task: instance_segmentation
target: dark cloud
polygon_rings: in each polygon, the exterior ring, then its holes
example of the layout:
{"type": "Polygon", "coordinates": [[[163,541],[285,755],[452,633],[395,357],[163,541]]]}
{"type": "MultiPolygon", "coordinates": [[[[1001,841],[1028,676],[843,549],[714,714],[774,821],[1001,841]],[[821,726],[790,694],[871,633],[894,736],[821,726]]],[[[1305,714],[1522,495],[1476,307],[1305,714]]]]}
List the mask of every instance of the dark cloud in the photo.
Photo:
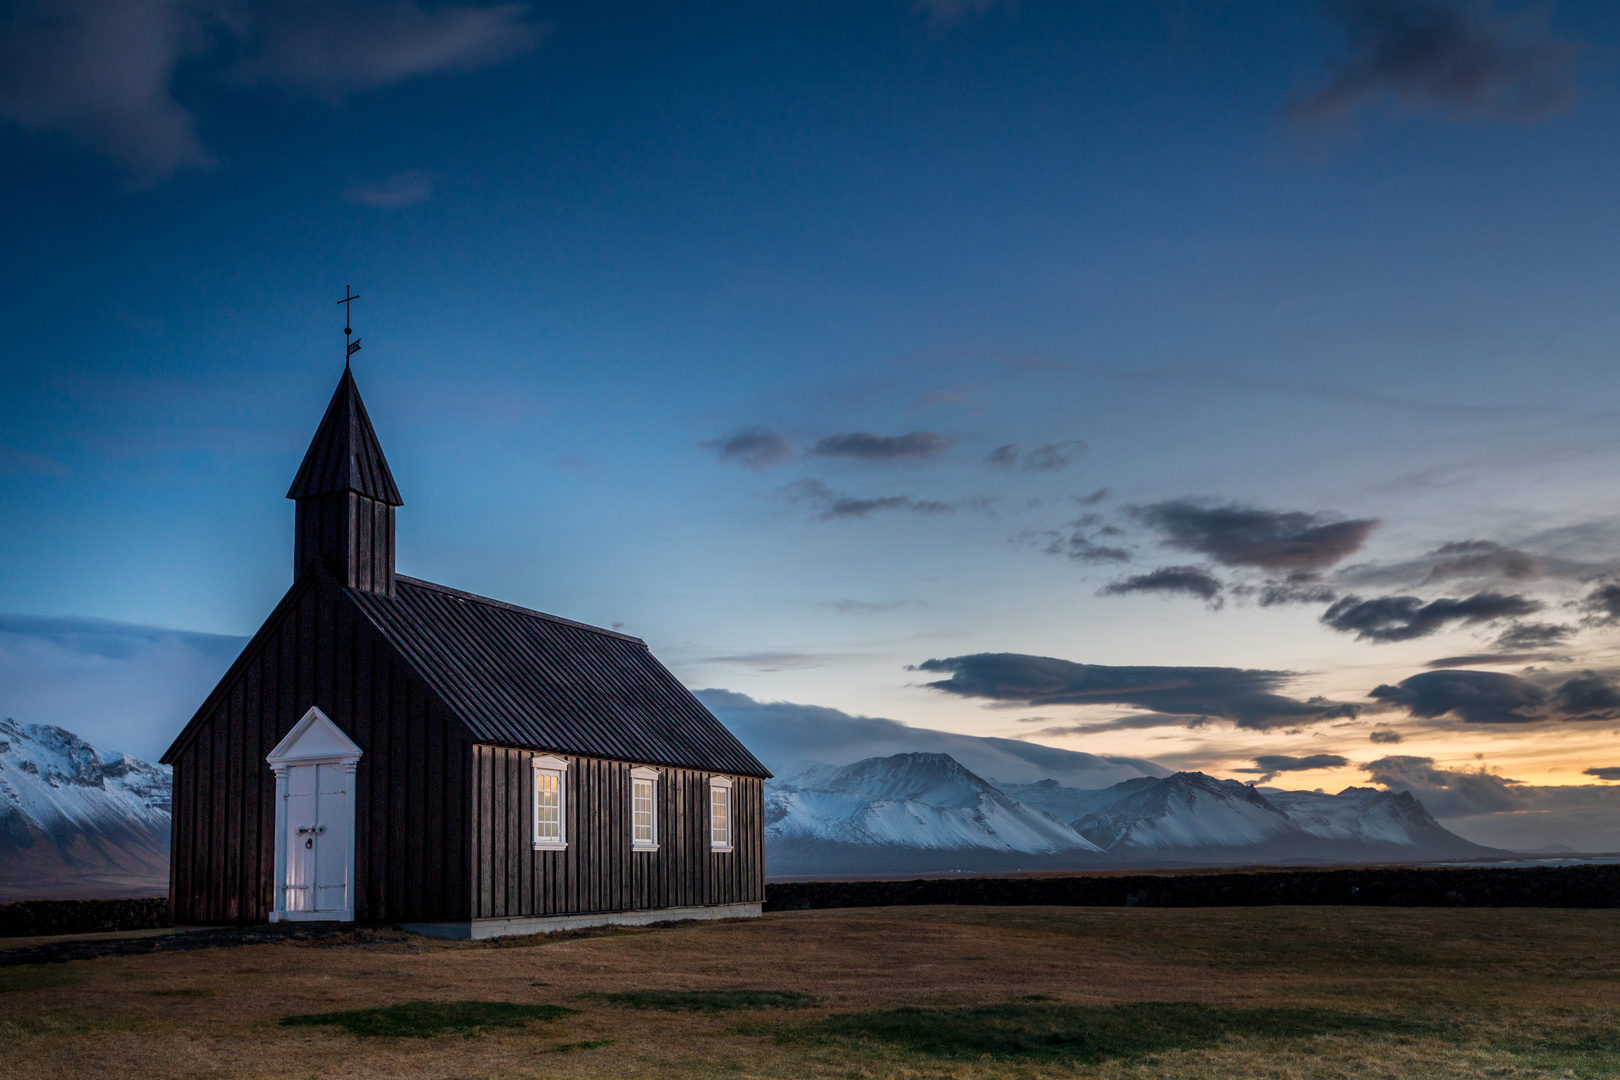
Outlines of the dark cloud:
{"type": "Polygon", "coordinates": [[[1085,563],[1111,563],[1128,562],[1132,556],[1129,551],[1121,547],[1099,543],[1082,528],[1068,533],[1052,530],[1042,534],[1028,534],[1023,538],[1035,542],[1045,554],[1067,558],[1073,561],[1085,563]]]}
{"type": "Polygon", "coordinates": [[[891,496],[862,498],[839,493],[820,480],[811,478],[797,481],[778,490],[778,494],[794,503],[805,503],[816,507],[821,520],[855,519],[863,518],[882,511],[899,510],[931,515],[954,512],[954,504],[933,500],[916,500],[908,496],[891,496]]]}
{"type": "Polygon", "coordinates": [[[1375,744],[1398,744],[1404,741],[1401,733],[1388,729],[1376,729],[1369,733],[1369,741],[1375,744]]]}
{"type": "Polygon", "coordinates": [[[1461,599],[1444,598],[1426,602],[1416,596],[1397,596],[1368,599],[1353,595],[1340,598],[1322,614],[1321,622],[1335,630],[1355,634],[1359,640],[1389,642],[1409,640],[1433,634],[1453,623],[1479,623],[1531,614],[1543,608],[1540,602],[1521,595],[1486,591],[1461,599]]]}
{"type": "Polygon", "coordinates": [[[1099,591],[1099,595],[1124,595],[1134,593],[1155,593],[1163,595],[1185,595],[1200,598],[1214,606],[1219,606],[1222,589],[1221,583],[1202,567],[1190,565],[1163,567],[1109,584],[1099,591]]]}
{"type": "Polygon", "coordinates": [[[1052,705],[1124,705],[1176,717],[1205,717],[1230,721],[1240,727],[1258,730],[1291,726],[1326,719],[1355,717],[1359,706],[1314,698],[1304,702],[1276,693],[1296,677],[1290,672],[1210,667],[1110,666],[1081,664],[1055,658],[1013,653],[986,653],[924,661],[914,670],[949,674],[950,678],[926,684],[929,688],[963,697],[1022,702],[1033,707],[1052,705]]]}
{"type": "Polygon", "coordinates": [[[870,757],[909,752],[945,752],[977,774],[1010,783],[1033,782],[1050,776],[1068,787],[1101,788],[1139,776],[1165,776],[1171,771],[1147,759],[1112,755],[1102,756],[1003,738],[971,736],[903,725],[890,719],[851,715],[831,708],[785,702],[760,702],[743,694],[720,689],[700,689],[694,693],[767,767],[780,774],[810,760],[840,765],[870,757]]]}
{"type": "Polygon", "coordinates": [[[1521,677],[1505,673],[1462,670],[1438,670],[1411,676],[1395,686],[1379,685],[1368,696],[1406,708],[1411,716],[1432,719],[1450,714],[1469,724],[1518,724],[1560,720],[1567,721],[1606,720],[1620,717],[1620,693],[1607,678],[1589,671],[1568,679],[1552,690],[1521,677]]]}
{"type": "Polygon", "coordinates": [[[1539,712],[1550,696],[1541,686],[1510,674],[1461,670],[1439,670],[1411,676],[1395,686],[1379,685],[1368,696],[1405,707],[1412,716],[1433,719],[1450,713],[1469,723],[1527,723],[1541,719],[1539,712]]]}
{"type": "Polygon", "coordinates": [[[757,471],[792,462],[796,456],[793,447],[783,436],[766,427],[756,425],[741,429],[727,436],[700,444],[701,448],[715,451],[720,462],[735,463],[757,471]]]}
{"type": "Polygon", "coordinates": [[[1561,644],[1576,631],[1572,626],[1539,622],[1521,622],[1512,624],[1497,638],[1496,647],[1507,650],[1539,649],[1561,644]]]}
{"type": "Polygon", "coordinates": [[[1253,595],[1261,608],[1294,604],[1307,604],[1330,603],[1337,597],[1335,590],[1315,580],[1314,575],[1302,574],[1266,582],[1257,588],[1245,587],[1241,593],[1245,595],[1253,595]]]}
{"type": "Polygon", "coordinates": [[[1095,505],[1107,499],[1111,493],[1111,489],[1107,487],[1102,487],[1085,496],[1079,497],[1075,500],[1081,505],[1095,505]]]}
{"type": "Polygon", "coordinates": [[[1578,47],[1550,36],[1532,12],[1499,17],[1484,3],[1461,3],[1454,0],[1341,0],[1335,5],[1347,31],[1349,51],[1319,89],[1289,106],[1288,114],[1297,121],[1318,122],[1337,120],[1363,107],[1387,99],[1410,110],[1436,112],[1456,117],[1537,118],[1564,108],[1574,99],[1573,62],[1578,47]]]}
{"type": "Polygon", "coordinates": [[[1583,770],[1583,775],[1588,775],[1607,782],[1620,781],[1620,767],[1596,767],[1583,770]]]}
{"type": "Polygon", "coordinates": [[[1595,624],[1608,624],[1620,621],[1620,582],[1605,582],[1592,589],[1582,601],[1582,607],[1588,614],[1588,622],[1595,624]]]}
{"type": "Polygon", "coordinates": [[[170,0],[22,0],[0,26],[0,115],[30,130],[61,132],[118,162],[136,185],[151,185],[185,169],[208,168],[215,162],[197,135],[196,118],[171,92],[180,63],[232,51],[245,57],[235,71],[238,79],[315,92],[335,99],[351,91],[376,89],[416,76],[488,66],[534,48],[544,32],[522,4],[426,9],[410,0],[301,2],[249,0],[234,4],[170,0]]]}
{"type": "Polygon", "coordinates": [[[1427,662],[1424,666],[1431,669],[1467,667],[1481,665],[1510,664],[1522,664],[1544,659],[1541,653],[1480,653],[1438,658],[1427,662]]]}
{"type": "Polygon", "coordinates": [[[1438,817],[1520,810],[1530,805],[1530,795],[1518,781],[1496,775],[1483,770],[1454,770],[1436,766],[1433,758],[1398,755],[1385,757],[1361,766],[1367,772],[1372,783],[1397,791],[1408,791],[1438,817]]]}
{"type": "Polygon", "coordinates": [[[872,463],[927,460],[949,449],[955,441],[937,432],[919,431],[896,436],[882,436],[867,432],[855,432],[832,435],[818,440],[809,451],[810,455],[850,459],[872,463]]]}
{"type": "MultiPolygon", "coordinates": [[[[1094,734],[1104,732],[1145,730],[1168,727],[1177,727],[1192,730],[1207,727],[1210,722],[1206,717],[1149,713],[1134,713],[1105,720],[1053,725],[1029,732],[1018,737],[1025,738],[1055,737],[1094,734]]],[[[1048,719],[1041,717],[1021,718],[1020,722],[1038,722],[1048,719]]]]}
{"type": "Polygon", "coordinates": [[[1256,568],[1275,573],[1323,570],[1360,549],[1380,523],[1377,519],[1334,520],[1302,512],[1279,512],[1237,505],[1208,506],[1181,499],[1133,508],[1133,516],[1159,533],[1167,546],[1203,554],[1226,566],[1256,568]]]}
{"type": "Polygon", "coordinates": [[[1023,472],[1040,472],[1056,471],[1066,468],[1071,462],[1089,447],[1084,441],[1072,440],[1040,445],[1023,456],[1023,472]]]}
{"type": "Polygon", "coordinates": [[[1569,679],[1557,688],[1553,700],[1554,707],[1567,719],[1611,719],[1620,714],[1620,691],[1607,679],[1591,671],[1584,671],[1579,676],[1569,679]]]}
{"type": "Polygon", "coordinates": [[[985,458],[985,462],[993,467],[1009,469],[1016,465],[1018,460],[1018,449],[1016,443],[1009,443],[998,447],[991,451],[985,458]]]}
{"type": "Polygon", "coordinates": [[[1330,754],[1315,754],[1301,757],[1282,755],[1261,755],[1252,759],[1256,768],[1236,771],[1246,773],[1254,772],[1262,774],[1256,782],[1264,783],[1280,773],[1305,771],[1341,767],[1350,763],[1342,756],[1330,754]]]}
{"type": "Polygon", "coordinates": [[[1527,580],[1542,576],[1548,568],[1543,560],[1527,552],[1509,548],[1489,541],[1464,541],[1448,543],[1433,551],[1430,556],[1440,559],[1430,570],[1425,581],[1437,581],[1455,578],[1497,578],[1509,580],[1527,580]]]}

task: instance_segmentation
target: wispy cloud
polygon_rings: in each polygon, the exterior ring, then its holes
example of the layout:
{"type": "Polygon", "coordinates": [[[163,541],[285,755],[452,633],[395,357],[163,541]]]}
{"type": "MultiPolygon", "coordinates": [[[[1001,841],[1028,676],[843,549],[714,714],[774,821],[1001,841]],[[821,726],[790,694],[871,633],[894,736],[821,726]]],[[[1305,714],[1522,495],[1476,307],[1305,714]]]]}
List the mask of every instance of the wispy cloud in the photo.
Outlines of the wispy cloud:
{"type": "Polygon", "coordinates": [[[21,721],[61,725],[102,748],[117,749],[152,760],[164,750],[243,646],[246,639],[89,618],[12,615],[0,615],[0,713],[21,721]]]}
{"type": "Polygon", "coordinates": [[[1099,591],[1099,595],[1127,595],[1135,593],[1146,593],[1162,595],[1184,595],[1204,600],[1213,607],[1221,606],[1222,584],[1201,566],[1188,565],[1163,567],[1108,584],[1099,591]]]}
{"type": "Polygon", "coordinates": [[[1275,573],[1320,571],[1332,566],[1361,548],[1380,523],[1376,518],[1346,520],[1297,511],[1276,511],[1237,504],[1213,505],[1187,499],[1178,499],[1132,508],[1131,516],[1158,533],[1166,546],[1204,555],[1225,566],[1253,568],[1275,573]]]}
{"type": "Polygon", "coordinates": [[[699,444],[701,448],[714,451],[721,462],[737,464],[752,470],[761,471],[780,465],[791,463],[796,457],[796,452],[788,440],[773,430],[757,424],[736,431],[729,435],[699,444]]]}
{"type": "Polygon", "coordinates": [[[400,209],[427,201],[434,193],[435,183],[432,174],[422,170],[407,170],[377,182],[352,185],[346,194],[351,201],[380,209],[400,209]]]}
{"type": "Polygon", "coordinates": [[[479,7],[442,6],[429,10],[410,0],[388,0],[333,3],[328,0],[289,2],[267,6],[260,16],[260,51],[238,70],[239,78],[313,92],[334,100],[355,92],[379,89],[413,77],[451,71],[470,71],[506,60],[535,48],[546,28],[530,20],[527,5],[511,3],[479,7]]]}
{"type": "Polygon", "coordinates": [[[954,440],[940,433],[929,431],[918,431],[895,436],[883,436],[868,432],[854,432],[831,435],[817,441],[807,452],[814,456],[846,459],[868,463],[915,462],[930,460],[954,446],[954,440]]]}
{"type": "Polygon", "coordinates": [[[971,16],[981,14],[1004,2],[1010,3],[1012,0],[912,0],[913,12],[925,17],[931,25],[943,27],[961,22],[971,16]]]}
{"type": "Polygon", "coordinates": [[[801,503],[816,507],[821,520],[855,519],[864,518],[883,511],[908,511],[919,514],[934,515],[953,513],[957,507],[954,503],[937,500],[921,500],[905,495],[861,497],[838,492],[822,481],[812,478],[792,482],[778,490],[776,494],[792,503],[801,503]]]}
{"type": "Polygon", "coordinates": [[[1426,602],[1416,596],[1397,596],[1366,599],[1354,595],[1344,597],[1332,604],[1321,616],[1321,622],[1335,630],[1354,634],[1358,639],[1383,643],[1410,640],[1433,634],[1454,623],[1482,623],[1532,614],[1544,606],[1541,602],[1522,595],[1485,591],[1463,599],[1443,598],[1426,602]]]}
{"type": "Polygon", "coordinates": [[[212,168],[216,161],[198,135],[196,115],[173,96],[172,85],[179,64],[234,52],[245,57],[233,70],[236,79],[313,92],[334,100],[354,91],[378,89],[412,77],[482,67],[533,49],[544,32],[521,5],[425,8],[409,0],[330,0],[324,3],[253,0],[21,0],[0,25],[0,116],[31,130],[58,132],[108,157],[124,169],[135,186],[151,186],[183,170],[212,168]]]}
{"type": "Polygon", "coordinates": [[[1287,114],[1296,121],[1319,123],[1338,119],[1385,99],[1407,109],[1463,118],[1534,119],[1566,108],[1575,98],[1573,63],[1579,47],[1549,35],[1536,10],[1504,16],[1493,13],[1487,3],[1463,3],[1452,0],[1340,0],[1335,6],[1347,34],[1348,50],[1319,88],[1288,106],[1287,114]]]}
{"type": "Polygon", "coordinates": [[[1021,454],[1017,442],[998,446],[986,456],[985,463],[997,468],[1011,469],[1022,460],[1022,471],[1029,473],[1051,472],[1064,469],[1088,449],[1088,444],[1081,440],[1068,440],[1043,444],[1021,454]]]}
{"type": "Polygon", "coordinates": [[[72,470],[66,465],[53,459],[0,445],[0,477],[53,476],[68,475],[72,470]]]}
{"type": "Polygon", "coordinates": [[[1257,782],[1263,783],[1281,773],[1309,771],[1342,767],[1349,763],[1345,757],[1332,754],[1314,754],[1305,756],[1273,755],[1262,755],[1252,758],[1255,768],[1234,770],[1240,773],[1260,773],[1257,782]]]}
{"type": "Polygon", "coordinates": [[[1240,727],[1261,730],[1358,715],[1360,706],[1317,698],[1301,701],[1276,692],[1298,678],[1292,672],[1213,667],[1120,666],[1082,664],[1051,657],[1011,653],[984,653],[924,661],[913,670],[946,674],[950,678],[926,684],[929,688],[958,696],[1021,703],[1033,707],[1053,705],[1124,705],[1180,718],[1203,717],[1227,720],[1240,727]]]}

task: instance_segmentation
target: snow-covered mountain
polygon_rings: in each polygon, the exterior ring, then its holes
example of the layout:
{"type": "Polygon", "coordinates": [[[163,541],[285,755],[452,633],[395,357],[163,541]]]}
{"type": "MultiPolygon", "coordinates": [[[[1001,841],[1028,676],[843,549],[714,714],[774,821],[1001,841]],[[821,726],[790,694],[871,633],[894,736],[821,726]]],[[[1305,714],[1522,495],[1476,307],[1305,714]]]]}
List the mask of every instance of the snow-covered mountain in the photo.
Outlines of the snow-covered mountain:
{"type": "Polygon", "coordinates": [[[1099,790],[1067,788],[1050,779],[1028,784],[996,784],[976,776],[946,754],[901,754],[842,766],[815,765],[766,785],[767,870],[774,874],[909,872],[932,870],[1060,869],[1109,865],[1405,861],[1484,857],[1499,854],[1449,833],[1409,794],[1353,787],[1336,795],[1263,789],[1198,773],[1136,778],[1099,790]]]}
{"type": "Polygon", "coordinates": [[[115,752],[98,750],[62,728],[0,719],[0,900],[45,897],[127,896],[160,894],[167,889],[171,781],[169,769],[115,752]]]}
{"type": "Polygon", "coordinates": [[[766,831],[769,842],[807,841],[947,850],[979,849],[1040,854],[1071,850],[1099,851],[1064,822],[1007,796],[944,753],[912,753],[862,760],[844,767],[818,765],[772,783],[766,801],[766,831]]]}

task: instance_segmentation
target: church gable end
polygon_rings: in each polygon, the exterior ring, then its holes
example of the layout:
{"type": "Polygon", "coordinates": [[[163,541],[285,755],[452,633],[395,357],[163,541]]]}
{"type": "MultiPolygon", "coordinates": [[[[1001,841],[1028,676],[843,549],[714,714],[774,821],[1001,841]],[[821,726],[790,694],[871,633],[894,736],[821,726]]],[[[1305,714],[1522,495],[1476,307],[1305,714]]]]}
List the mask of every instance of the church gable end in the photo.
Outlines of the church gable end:
{"type": "Polygon", "coordinates": [[[175,767],[171,895],[176,923],[254,922],[267,920],[275,900],[275,776],[267,759],[314,707],[361,752],[355,775],[354,918],[364,921],[464,918],[468,909],[466,823],[471,742],[465,726],[321,568],[311,567],[282,601],[162,760],[175,767]]]}

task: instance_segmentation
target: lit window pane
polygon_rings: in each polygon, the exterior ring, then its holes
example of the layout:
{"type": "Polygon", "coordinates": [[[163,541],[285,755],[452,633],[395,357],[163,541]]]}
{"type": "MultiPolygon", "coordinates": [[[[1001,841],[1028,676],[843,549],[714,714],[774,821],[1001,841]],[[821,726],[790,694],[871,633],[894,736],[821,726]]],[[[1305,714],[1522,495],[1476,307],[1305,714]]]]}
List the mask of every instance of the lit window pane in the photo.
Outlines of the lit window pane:
{"type": "Polygon", "coordinates": [[[632,817],[634,842],[650,844],[655,843],[653,793],[654,784],[650,780],[634,780],[633,785],[633,813],[632,817]]]}
{"type": "Polygon", "coordinates": [[[729,792],[724,787],[715,786],[711,788],[711,844],[723,846],[729,844],[729,829],[728,800],[729,792]]]}
{"type": "Polygon", "coordinates": [[[535,775],[536,789],[536,838],[541,841],[561,842],[561,777],[557,772],[537,771],[535,775]]]}

